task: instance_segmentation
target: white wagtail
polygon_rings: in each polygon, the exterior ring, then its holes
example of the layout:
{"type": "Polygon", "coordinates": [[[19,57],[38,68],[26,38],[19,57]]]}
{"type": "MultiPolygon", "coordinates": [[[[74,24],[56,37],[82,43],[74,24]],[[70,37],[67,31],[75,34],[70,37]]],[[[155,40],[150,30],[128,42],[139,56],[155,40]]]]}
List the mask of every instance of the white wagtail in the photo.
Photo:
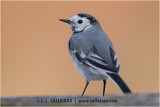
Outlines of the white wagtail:
{"type": "Polygon", "coordinates": [[[88,14],[79,14],[77,15],[76,15],[70,19],[59,19],[60,21],[68,23],[72,29],[73,34],[71,36],[69,40],[68,46],[69,50],[71,56],[75,66],[86,81],[86,85],[83,91],[82,96],[83,96],[88,85],[91,79],[92,80],[103,80],[104,85],[103,90],[103,97],[105,93],[105,88],[107,79],[110,78],[123,92],[124,93],[131,93],[130,89],[128,87],[119,75],[120,71],[120,65],[114,49],[113,45],[111,41],[102,29],[100,23],[92,16],[88,14]]]}

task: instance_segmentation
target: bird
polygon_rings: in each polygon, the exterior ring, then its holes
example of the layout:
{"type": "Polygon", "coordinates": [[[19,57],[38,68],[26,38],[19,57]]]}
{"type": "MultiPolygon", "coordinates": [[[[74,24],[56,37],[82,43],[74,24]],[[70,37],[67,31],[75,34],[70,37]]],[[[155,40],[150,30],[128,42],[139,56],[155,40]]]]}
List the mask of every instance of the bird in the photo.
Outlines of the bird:
{"type": "Polygon", "coordinates": [[[103,30],[98,20],[93,16],[89,14],[85,13],[80,13],[70,18],[72,19],[60,19],[58,20],[69,24],[72,30],[72,34],[68,42],[68,47],[70,55],[75,66],[85,80],[86,84],[83,91],[81,96],[83,96],[85,92],[90,81],[97,80],[103,80],[103,97],[105,94],[105,89],[107,80],[110,79],[119,87],[124,94],[132,93],[128,86],[126,84],[120,76],[120,65],[117,57],[115,51],[114,47],[111,40],[103,30]]]}

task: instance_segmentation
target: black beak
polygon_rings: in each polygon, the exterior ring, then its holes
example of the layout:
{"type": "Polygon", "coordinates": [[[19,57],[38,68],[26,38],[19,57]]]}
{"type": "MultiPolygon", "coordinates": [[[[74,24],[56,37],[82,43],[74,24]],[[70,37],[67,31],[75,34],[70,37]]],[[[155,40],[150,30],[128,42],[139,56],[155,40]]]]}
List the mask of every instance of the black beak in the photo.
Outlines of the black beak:
{"type": "Polygon", "coordinates": [[[58,20],[69,24],[71,23],[71,20],[65,19],[60,19],[58,20]]]}

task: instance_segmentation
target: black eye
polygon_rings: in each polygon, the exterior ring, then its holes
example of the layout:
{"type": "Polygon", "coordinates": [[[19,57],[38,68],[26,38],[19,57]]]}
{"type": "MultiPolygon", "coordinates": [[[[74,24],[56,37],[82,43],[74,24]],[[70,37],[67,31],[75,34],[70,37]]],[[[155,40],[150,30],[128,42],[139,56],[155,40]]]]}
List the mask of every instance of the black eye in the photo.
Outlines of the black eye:
{"type": "Polygon", "coordinates": [[[83,21],[82,20],[78,20],[78,22],[80,25],[83,21]]]}

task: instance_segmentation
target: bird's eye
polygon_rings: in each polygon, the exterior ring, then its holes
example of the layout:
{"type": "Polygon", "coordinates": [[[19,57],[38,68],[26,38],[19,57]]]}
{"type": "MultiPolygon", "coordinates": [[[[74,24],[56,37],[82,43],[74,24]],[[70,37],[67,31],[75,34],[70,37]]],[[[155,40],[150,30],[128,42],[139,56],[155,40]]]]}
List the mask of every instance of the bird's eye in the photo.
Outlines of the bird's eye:
{"type": "Polygon", "coordinates": [[[78,22],[80,25],[83,21],[82,20],[78,20],[78,22]]]}

